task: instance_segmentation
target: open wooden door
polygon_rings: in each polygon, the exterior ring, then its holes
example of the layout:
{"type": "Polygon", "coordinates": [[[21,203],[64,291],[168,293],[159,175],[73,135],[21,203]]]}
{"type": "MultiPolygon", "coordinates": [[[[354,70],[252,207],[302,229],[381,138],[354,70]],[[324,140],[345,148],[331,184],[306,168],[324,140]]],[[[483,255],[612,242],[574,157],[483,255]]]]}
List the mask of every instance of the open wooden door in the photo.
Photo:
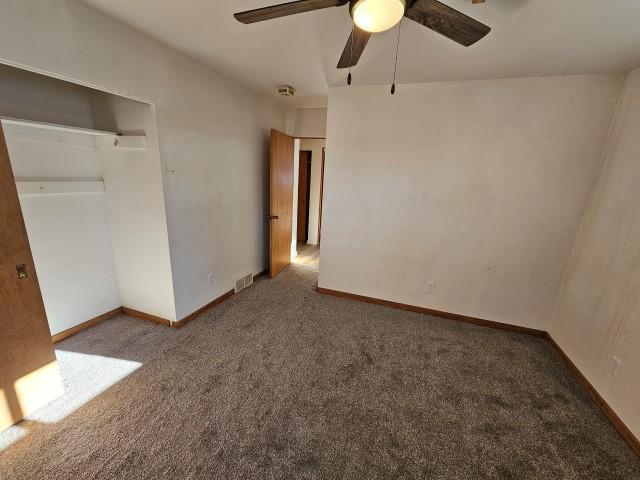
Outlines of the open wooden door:
{"type": "Polygon", "coordinates": [[[291,261],[292,227],[293,193],[294,173],[294,138],[276,130],[271,130],[270,159],[270,212],[269,216],[270,228],[270,277],[272,278],[278,275],[291,261]]]}
{"type": "Polygon", "coordinates": [[[63,388],[29,244],[2,127],[0,125],[0,219],[0,315],[0,430],[15,423],[63,393],[63,388]]]}

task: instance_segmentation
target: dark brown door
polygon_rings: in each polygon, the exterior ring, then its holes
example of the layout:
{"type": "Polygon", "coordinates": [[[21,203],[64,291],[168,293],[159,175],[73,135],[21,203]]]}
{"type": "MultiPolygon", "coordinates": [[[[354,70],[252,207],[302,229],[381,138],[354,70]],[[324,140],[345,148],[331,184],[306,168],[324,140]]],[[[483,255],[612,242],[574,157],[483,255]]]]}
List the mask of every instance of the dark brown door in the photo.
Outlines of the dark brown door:
{"type": "Polygon", "coordinates": [[[299,151],[299,170],[298,193],[297,224],[297,241],[301,243],[306,243],[308,238],[309,208],[310,191],[311,169],[311,151],[299,151]]]}
{"type": "Polygon", "coordinates": [[[3,132],[0,125],[0,336],[0,430],[20,420],[62,393],[62,385],[43,303],[28,240],[3,132]]]}
{"type": "Polygon", "coordinates": [[[271,130],[270,161],[270,272],[271,279],[276,276],[291,262],[292,224],[294,165],[294,138],[276,130],[271,130]]]}

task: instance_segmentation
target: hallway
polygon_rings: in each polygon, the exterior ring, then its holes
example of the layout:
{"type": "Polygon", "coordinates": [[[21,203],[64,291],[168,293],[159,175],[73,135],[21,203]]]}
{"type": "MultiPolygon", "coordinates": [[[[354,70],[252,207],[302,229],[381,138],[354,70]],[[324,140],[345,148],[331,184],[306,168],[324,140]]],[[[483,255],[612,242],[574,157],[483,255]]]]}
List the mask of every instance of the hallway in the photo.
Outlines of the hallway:
{"type": "Polygon", "coordinates": [[[297,255],[293,262],[295,264],[309,266],[317,268],[319,267],[320,253],[320,248],[318,245],[306,244],[298,243],[297,248],[297,255]]]}

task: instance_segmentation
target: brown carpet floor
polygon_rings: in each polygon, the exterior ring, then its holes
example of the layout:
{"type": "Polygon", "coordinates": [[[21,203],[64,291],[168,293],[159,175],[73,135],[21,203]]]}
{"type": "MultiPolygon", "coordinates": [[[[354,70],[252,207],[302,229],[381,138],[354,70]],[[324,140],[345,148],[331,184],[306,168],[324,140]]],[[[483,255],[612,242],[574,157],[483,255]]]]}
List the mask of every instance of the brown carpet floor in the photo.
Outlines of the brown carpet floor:
{"type": "Polygon", "coordinates": [[[26,432],[0,454],[0,479],[385,479],[640,479],[640,462],[545,342],[537,338],[316,294],[317,271],[313,266],[293,265],[275,280],[262,280],[178,331],[127,317],[114,318],[57,345],[68,394],[17,427],[26,432]]]}

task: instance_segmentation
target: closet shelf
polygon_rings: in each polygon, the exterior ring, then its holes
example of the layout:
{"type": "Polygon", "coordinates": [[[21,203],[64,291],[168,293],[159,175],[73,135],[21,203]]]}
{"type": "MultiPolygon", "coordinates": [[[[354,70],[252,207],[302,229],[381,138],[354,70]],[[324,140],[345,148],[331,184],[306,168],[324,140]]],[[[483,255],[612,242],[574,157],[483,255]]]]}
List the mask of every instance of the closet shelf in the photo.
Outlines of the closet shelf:
{"type": "Polygon", "coordinates": [[[83,134],[93,136],[114,136],[118,133],[71,126],[53,123],[8,117],[0,117],[3,124],[12,125],[23,126],[49,130],[59,131],[71,133],[83,134]]]}

